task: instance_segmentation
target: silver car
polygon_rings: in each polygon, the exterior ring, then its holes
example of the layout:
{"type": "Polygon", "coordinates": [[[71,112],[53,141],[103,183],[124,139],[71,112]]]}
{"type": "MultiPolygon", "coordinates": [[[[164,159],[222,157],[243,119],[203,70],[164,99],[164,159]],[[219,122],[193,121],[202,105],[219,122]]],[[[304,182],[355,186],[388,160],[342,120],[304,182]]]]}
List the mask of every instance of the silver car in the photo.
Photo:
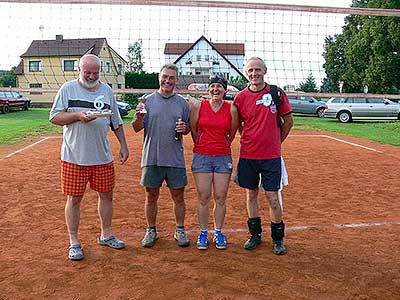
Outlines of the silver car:
{"type": "Polygon", "coordinates": [[[323,117],[325,107],[325,103],[319,101],[312,97],[304,96],[288,96],[288,97],[293,113],[308,114],[316,115],[317,116],[321,118],[323,117]]]}
{"type": "Polygon", "coordinates": [[[354,119],[383,120],[400,119],[400,104],[383,98],[371,98],[333,97],[326,102],[324,116],[326,118],[337,118],[340,122],[345,123],[351,122],[354,119]]]}

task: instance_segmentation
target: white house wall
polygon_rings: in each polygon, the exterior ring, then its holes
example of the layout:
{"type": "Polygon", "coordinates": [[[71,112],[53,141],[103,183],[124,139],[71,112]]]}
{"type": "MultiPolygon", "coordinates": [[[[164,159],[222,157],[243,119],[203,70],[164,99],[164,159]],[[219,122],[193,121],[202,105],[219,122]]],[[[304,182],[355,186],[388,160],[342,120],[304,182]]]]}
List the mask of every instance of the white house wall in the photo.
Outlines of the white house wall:
{"type": "MultiPolygon", "coordinates": [[[[235,65],[239,70],[243,70],[244,57],[239,55],[228,55],[224,57],[212,48],[211,45],[204,40],[200,40],[197,44],[182,57],[177,63],[177,65],[180,71],[180,75],[207,75],[207,76],[218,73],[223,73],[227,79],[231,78],[241,76],[227,61],[228,58],[231,64],[235,65]],[[186,63],[191,60],[191,65],[186,63]],[[217,62],[220,64],[213,64],[213,62],[217,62]],[[208,55],[208,61],[206,58],[208,55]]],[[[179,55],[166,55],[166,63],[172,63],[178,59],[179,55]]]]}

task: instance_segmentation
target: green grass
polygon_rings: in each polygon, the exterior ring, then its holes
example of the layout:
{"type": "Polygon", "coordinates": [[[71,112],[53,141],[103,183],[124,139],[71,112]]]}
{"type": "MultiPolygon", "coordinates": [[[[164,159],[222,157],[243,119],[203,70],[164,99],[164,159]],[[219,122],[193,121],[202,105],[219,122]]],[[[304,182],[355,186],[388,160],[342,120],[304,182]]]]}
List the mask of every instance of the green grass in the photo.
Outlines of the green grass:
{"type": "Polygon", "coordinates": [[[20,141],[30,136],[36,136],[45,135],[51,133],[62,133],[62,127],[53,125],[48,121],[49,113],[49,109],[43,109],[31,109],[27,111],[17,110],[11,111],[7,114],[0,114],[0,144],[12,144],[20,141]]]}
{"type": "MultiPolygon", "coordinates": [[[[319,130],[337,133],[343,135],[355,136],[385,144],[400,146],[400,121],[357,121],[347,124],[343,124],[334,119],[320,119],[315,117],[301,116],[295,116],[294,119],[295,124],[294,129],[306,129],[319,130]]],[[[7,114],[0,114],[0,144],[12,144],[23,140],[28,137],[33,136],[45,135],[53,133],[62,133],[62,127],[53,125],[48,121],[49,109],[31,109],[28,111],[13,111],[7,114]]],[[[125,124],[130,124],[134,112],[132,110],[129,115],[123,118],[125,124]]]]}
{"type": "Polygon", "coordinates": [[[350,123],[341,123],[336,119],[324,119],[308,116],[295,116],[294,122],[295,122],[294,129],[314,129],[337,133],[343,135],[354,136],[377,142],[396,146],[400,146],[400,121],[354,121],[350,123]]]}

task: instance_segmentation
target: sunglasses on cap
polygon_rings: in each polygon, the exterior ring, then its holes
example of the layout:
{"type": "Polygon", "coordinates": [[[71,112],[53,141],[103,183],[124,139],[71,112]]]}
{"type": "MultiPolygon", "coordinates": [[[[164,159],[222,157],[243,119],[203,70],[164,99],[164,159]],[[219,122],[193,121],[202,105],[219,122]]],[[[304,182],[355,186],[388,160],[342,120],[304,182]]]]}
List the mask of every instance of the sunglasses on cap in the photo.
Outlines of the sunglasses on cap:
{"type": "Polygon", "coordinates": [[[217,74],[210,76],[209,81],[209,85],[211,85],[213,83],[217,83],[221,84],[224,88],[226,91],[227,87],[227,80],[225,79],[223,74],[217,74]]]}

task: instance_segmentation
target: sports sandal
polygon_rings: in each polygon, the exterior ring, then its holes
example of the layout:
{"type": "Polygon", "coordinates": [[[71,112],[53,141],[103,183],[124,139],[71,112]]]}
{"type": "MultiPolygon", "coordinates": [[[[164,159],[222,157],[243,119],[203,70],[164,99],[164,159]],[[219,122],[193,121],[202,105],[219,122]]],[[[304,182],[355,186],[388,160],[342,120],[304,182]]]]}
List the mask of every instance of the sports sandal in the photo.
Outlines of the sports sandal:
{"type": "Polygon", "coordinates": [[[72,244],[74,245],[70,245],[69,250],[69,256],[68,254],[69,259],[75,261],[82,260],[84,257],[83,251],[81,245],[79,244],[72,244]]]}
{"type": "Polygon", "coordinates": [[[125,248],[125,243],[121,240],[112,235],[104,240],[102,237],[98,237],[97,239],[97,243],[103,246],[112,247],[110,248],[117,249],[121,249],[125,248]]]}

